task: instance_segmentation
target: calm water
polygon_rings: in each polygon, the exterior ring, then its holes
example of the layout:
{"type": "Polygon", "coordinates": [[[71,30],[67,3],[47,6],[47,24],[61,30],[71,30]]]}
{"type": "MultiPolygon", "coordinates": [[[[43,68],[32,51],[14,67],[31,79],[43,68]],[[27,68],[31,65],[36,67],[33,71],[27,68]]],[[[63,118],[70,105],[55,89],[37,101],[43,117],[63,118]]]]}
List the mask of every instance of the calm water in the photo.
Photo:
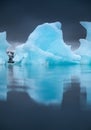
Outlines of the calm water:
{"type": "Polygon", "coordinates": [[[6,66],[0,66],[0,130],[91,130],[91,66],[87,66],[83,65],[83,66],[78,65],[74,66],[49,66],[51,67],[45,66],[25,66],[10,65],[6,66]]]}

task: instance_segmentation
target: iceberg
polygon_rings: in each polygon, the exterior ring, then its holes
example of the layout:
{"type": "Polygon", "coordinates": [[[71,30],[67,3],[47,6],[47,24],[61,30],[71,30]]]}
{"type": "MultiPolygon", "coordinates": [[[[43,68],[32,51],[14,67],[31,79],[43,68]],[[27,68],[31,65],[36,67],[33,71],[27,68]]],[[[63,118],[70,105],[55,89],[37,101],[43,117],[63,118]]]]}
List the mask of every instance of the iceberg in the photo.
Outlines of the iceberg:
{"type": "Polygon", "coordinates": [[[1,32],[0,35],[0,64],[4,64],[7,63],[8,59],[8,56],[6,52],[8,47],[9,47],[9,44],[6,39],[6,32],[1,32]]]}
{"type": "Polygon", "coordinates": [[[91,41],[91,22],[85,22],[81,21],[80,24],[85,28],[87,33],[86,34],[86,39],[87,41],[91,41]]]}
{"type": "Polygon", "coordinates": [[[90,51],[91,45],[91,22],[80,22],[80,24],[86,29],[87,35],[86,33],[86,38],[84,39],[80,39],[80,47],[74,52],[77,54],[81,56],[81,60],[80,63],[83,64],[91,64],[91,49],[90,51]]]}
{"type": "Polygon", "coordinates": [[[16,47],[15,52],[15,54],[14,59],[15,63],[28,64],[49,64],[47,65],[54,64],[77,64],[79,63],[81,58],[80,55],[75,54],[71,49],[71,47],[65,44],[65,42],[63,40],[63,36],[61,28],[61,23],[59,22],[55,22],[53,23],[45,23],[41,25],[38,25],[33,32],[32,32],[28,38],[28,39],[25,44],[20,45],[16,47]]]}
{"type": "MultiPolygon", "coordinates": [[[[27,40],[24,44],[18,45],[15,49],[14,57],[13,62],[14,60],[15,64],[35,64],[54,65],[59,65],[66,64],[64,65],[73,64],[91,64],[91,50],[90,52],[91,44],[91,36],[90,38],[91,32],[91,22],[83,22],[83,21],[79,23],[86,29],[87,33],[86,38],[84,39],[80,39],[80,47],[74,51],[72,51],[71,46],[66,44],[63,39],[63,33],[61,27],[62,26],[60,22],[46,23],[42,24],[37,26],[34,30],[29,36],[27,40]]],[[[2,32],[1,34],[0,32],[0,64],[4,64],[7,63],[9,58],[7,54],[6,53],[7,49],[9,46],[9,44],[6,39],[6,32],[2,32]]]]}

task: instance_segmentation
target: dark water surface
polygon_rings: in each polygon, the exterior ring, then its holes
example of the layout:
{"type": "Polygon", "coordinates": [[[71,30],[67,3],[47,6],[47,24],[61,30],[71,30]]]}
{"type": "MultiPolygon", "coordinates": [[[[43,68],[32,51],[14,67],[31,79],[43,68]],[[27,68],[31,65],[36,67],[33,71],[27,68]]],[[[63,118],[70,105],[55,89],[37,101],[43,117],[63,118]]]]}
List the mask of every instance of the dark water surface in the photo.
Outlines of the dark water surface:
{"type": "Polygon", "coordinates": [[[49,66],[51,67],[45,66],[41,66],[34,65],[36,66],[28,66],[30,65],[25,66],[9,65],[7,66],[0,66],[0,130],[91,130],[91,66],[87,66],[83,65],[83,66],[78,65],[68,66],[49,66]]]}

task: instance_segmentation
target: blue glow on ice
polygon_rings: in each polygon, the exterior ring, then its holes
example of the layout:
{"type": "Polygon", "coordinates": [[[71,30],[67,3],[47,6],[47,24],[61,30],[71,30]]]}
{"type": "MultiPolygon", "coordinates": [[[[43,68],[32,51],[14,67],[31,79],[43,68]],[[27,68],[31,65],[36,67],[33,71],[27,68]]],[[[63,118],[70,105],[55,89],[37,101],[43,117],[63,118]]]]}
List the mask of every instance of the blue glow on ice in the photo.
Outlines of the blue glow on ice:
{"type": "Polygon", "coordinates": [[[7,47],[8,49],[9,45],[6,39],[6,32],[2,32],[1,34],[0,32],[0,64],[4,64],[8,61],[8,57],[6,53],[7,47]]]}
{"type": "Polygon", "coordinates": [[[86,39],[80,39],[80,47],[74,52],[82,57],[81,58],[80,64],[91,64],[91,22],[80,22],[81,25],[85,28],[87,32],[86,37],[86,39]]]}
{"type": "MultiPolygon", "coordinates": [[[[30,35],[27,40],[25,44],[19,45],[16,47],[15,52],[14,58],[14,62],[18,64],[35,64],[54,65],[58,65],[67,64],[65,65],[72,64],[91,64],[91,50],[90,52],[91,44],[91,22],[80,22],[81,25],[85,28],[87,32],[86,39],[80,39],[81,46],[76,50],[74,51],[71,50],[71,46],[67,45],[64,41],[63,39],[63,35],[60,22],[55,22],[53,23],[45,23],[41,25],[38,25],[35,29],[30,35]]],[[[8,42],[6,40],[6,32],[2,32],[4,33],[0,33],[0,64],[4,64],[7,63],[8,59],[8,55],[7,57],[6,51],[9,46],[8,42]]]]}
{"type": "Polygon", "coordinates": [[[59,22],[56,22],[52,23],[45,23],[41,25],[38,26],[30,35],[28,39],[25,44],[16,47],[15,54],[14,62],[15,61],[17,63],[26,64],[30,63],[31,64],[70,64],[78,64],[80,61],[81,57],[73,52],[71,49],[71,47],[65,44],[63,40],[63,36],[61,28],[61,23],[59,22]]]}
{"type": "MultiPolygon", "coordinates": [[[[75,75],[79,79],[80,87],[79,87],[82,92],[85,87],[87,96],[86,98],[87,102],[86,100],[87,105],[91,106],[91,79],[90,81],[91,73],[91,66],[83,66],[85,65],[80,66],[79,64],[91,64],[91,50],[90,52],[91,45],[91,41],[90,37],[91,31],[91,23],[89,22],[81,22],[81,25],[85,27],[87,31],[87,34],[86,39],[80,39],[81,44],[79,48],[77,50],[73,51],[72,51],[70,46],[66,45],[64,41],[63,40],[63,36],[61,28],[61,24],[60,22],[56,22],[54,23],[45,23],[41,25],[40,25],[32,32],[28,38],[28,39],[25,44],[20,45],[16,47],[15,51],[15,55],[14,59],[15,63],[23,64],[25,65],[20,66],[15,64],[10,66],[10,71],[8,68],[8,74],[7,71],[7,67],[3,66],[0,66],[0,100],[6,100],[7,98],[7,92],[13,90],[12,85],[14,88],[15,86],[14,91],[23,91],[27,93],[35,102],[47,105],[55,103],[56,104],[61,104],[63,100],[63,96],[65,91],[67,91],[68,90],[64,88],[67,79],[67,83],[72,83],[72,79],[75,75]],[[48,65],[52,64],[53,65],[58,65],[65,64],[64,66],[43,66],[40,64],[48,65]],[[67,64],[76,64],[76,66],[65,66],[65,65],[69,65],[67,64]],[[8,78],[8,84],[7,81],[7,76],[8,78]],[[16,88],[19,87],[20,85],[20,88],[16,88]],[[9,89],[7,87],[8,85],[9,89]]],[[[6,52],[6,51],[9,46],[8,42],[6,40],[6,33],[0,33],[0,64],[4,64],[6,63],[8,58],[6,52]]]]}

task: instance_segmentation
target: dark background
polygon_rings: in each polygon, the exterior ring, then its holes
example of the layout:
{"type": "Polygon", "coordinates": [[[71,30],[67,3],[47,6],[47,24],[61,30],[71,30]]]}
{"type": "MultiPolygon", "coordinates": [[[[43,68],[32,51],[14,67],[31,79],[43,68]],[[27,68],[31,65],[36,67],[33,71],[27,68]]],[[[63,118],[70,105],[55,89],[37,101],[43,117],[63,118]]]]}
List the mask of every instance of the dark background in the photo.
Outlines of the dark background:
{"type": "Polygon", "coordinates": [[[78,45],[79,45],[79,38],[84,38],[86,35],[86,30],[78,23],[81,21],[91,21],[91,0],[1,0],[0,3],[0,31],[7,31],[7,39],[10,43],[11,41],[16,42],[25,42],[27,39],[29,35],[35,28],[38,24],[41,24],[45,22],[51,22],[60,21],[62,24],[62,26],[64,41],[69,44],[73,42],[74,43],[78,45]]]}

